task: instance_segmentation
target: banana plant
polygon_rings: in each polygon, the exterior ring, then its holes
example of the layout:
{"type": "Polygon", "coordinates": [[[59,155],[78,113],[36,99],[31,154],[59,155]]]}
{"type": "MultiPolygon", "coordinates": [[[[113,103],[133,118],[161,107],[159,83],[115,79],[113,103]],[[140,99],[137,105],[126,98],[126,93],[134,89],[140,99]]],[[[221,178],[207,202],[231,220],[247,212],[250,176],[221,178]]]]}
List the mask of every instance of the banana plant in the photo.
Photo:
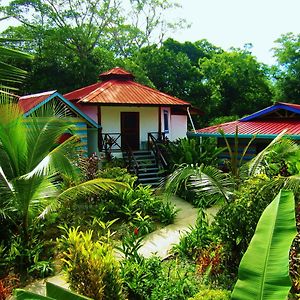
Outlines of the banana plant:
{"type": "Polygon", "coordinates": [[[281,190],[274,200],[268,206],[263,213],[259,221],[254,235],[250,243],[248,248],[241,261],[238,274],[238,280],[233,291],[231,300],[285,300],[291,287],[291,282],[289,276],[289,251],[293,240],[296,234],[295,208],[294,195],[291,191],[281,190]]]}

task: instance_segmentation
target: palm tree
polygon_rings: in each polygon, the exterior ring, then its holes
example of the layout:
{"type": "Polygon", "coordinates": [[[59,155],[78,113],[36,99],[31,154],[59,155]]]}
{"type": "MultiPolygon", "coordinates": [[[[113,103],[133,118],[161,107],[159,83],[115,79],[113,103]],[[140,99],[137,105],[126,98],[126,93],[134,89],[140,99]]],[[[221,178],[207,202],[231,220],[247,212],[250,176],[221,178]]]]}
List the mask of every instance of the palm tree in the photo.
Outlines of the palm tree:
{"type": "MultiPolygon", "coordinates": [[[[0,61],[0,89],[5,90],[9,89],[10,90],[16,89],[13,85],[21,83],[25,78],[27,74],[27,72],[26,71],[15,66],[10,63],[5,62],[4,63],[3,58],[9,58],[9,60],[29,59],[33,59],[31,55],[17,50],[8,48],[3,46],[0,46],[0,57],[2,58],[0,61]]],[[[3,43],[8,41],[8,39],[6,39],[0,38],[0,43],[3,43]]]]}
{"type": "Polygon", "coordinates": [[[74,161],[80,153],[80,144],[76,135],[57,146],[58,138],[73,126],[66,118],[60,118],[60,111],[55,109],[55,114],[51,113],[49,108],[38,112],[34,116],[25,118],[17,103],[11,100],[7,94],[0,94],[0,218],[10,222],[21,239],[24,246],[28,248],[31,238],[31,229],[35,223],[51,210],[56,209],[63,200],[80,195],[90,193],[95,193],[100,190],[111,190],[115,188],[125,188],[124,184],[107,179],[96,179],[85,182],[80,182],[80,172],[74,161]],[[70,176],[75,185],[66,190],[62,189],[62,175],[70,176]]]}
{"type": "MultiPolygon", "coordinates": [[[[242,159],[254,138],[248,144],[244,151],[240,160],[237,159],[237,149],[231,150],[230,146],[226,138],[225,139],[231,158],[232,167],[231,172],[225,173],[214,167],[194,164],[182,164],[171,174],[167,178],[164,184],[164,189],[168,194],[175,193],[182,187],[186,189],[192,190],[204,196],[209,196],[217,194],[223,196],[228,203],[234,194],[234,192],[239,186],[240,181],[260,173],[265,173],[268,168],[267,158],[271,155],[276,156],[276,161],[284,160],[290,155],[298,151],[300,157],[300,150],[298,145],[287,139],[282,139],[287,130],[285,130],[274,139],[270,144],[248,163],[242,165],[242,159]]],[[[300,183],[300,164],[299,166],[299,174],[285,177],[281,176],[276,178],[271,181],[269,186],[264,188],[275,188],[279,190],[283,188],[296,190],[300,183]]],[[[237,148],[237,130],[234,148],[237,148]]]]}

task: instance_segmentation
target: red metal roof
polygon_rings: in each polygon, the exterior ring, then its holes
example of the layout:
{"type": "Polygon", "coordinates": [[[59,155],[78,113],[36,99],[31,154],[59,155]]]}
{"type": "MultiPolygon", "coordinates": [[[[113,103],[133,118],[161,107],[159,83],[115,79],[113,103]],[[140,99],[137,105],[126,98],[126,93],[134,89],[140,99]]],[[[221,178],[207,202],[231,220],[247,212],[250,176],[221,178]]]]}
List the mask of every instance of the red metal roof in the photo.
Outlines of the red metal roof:
{"type": "Polygon", "coordinates": [[[120,68],[115,68],[100,75],[118,75],[118,77],[114,77],[104,78],[108,80],[98,83],[70,92],[64,95],[65,98],[71,101],[77,101],[81,103],[103,104],[146,105],[173,105],[190,106],[190,103],[184,101],[153,89],[135,82],[130,78],[131,74],[120,68]]]}
{"type": "Polygon", "coordinates": [[[200,135],[219,135],[219,130],[220,128],[224,131],[225,135],[235,135],[236,126],[238,126],[238,135],[251,135],[255,134],[260,135],[276,135],[280,134],[283,130],[287,129],[286,135],[300,135],[300,120],[276,120],[272,121],[272,120],[265,121],[261,120],[255,121],[249,121],[245,122],[239,121],[235,121],[209,127],[197,130],[196,133],[200,135]]]}
{"type": "Polygon", "coordinates": [[[20,97],[18,103],[21,108],[23,111],[25,113],[29,111],[37,105],[48,98],[50,96],[56,92],[56,90],[52,91],[49,91],[41,93],[28,95],[20,97]]]}
{"type": "Polygon", "coordinates": [[[129,75],[133,77],[133,75],[129,72],[119,67],[116,67],[112,69],[99,75],[99,77],[102,77],[108,75],[129,75]]]}

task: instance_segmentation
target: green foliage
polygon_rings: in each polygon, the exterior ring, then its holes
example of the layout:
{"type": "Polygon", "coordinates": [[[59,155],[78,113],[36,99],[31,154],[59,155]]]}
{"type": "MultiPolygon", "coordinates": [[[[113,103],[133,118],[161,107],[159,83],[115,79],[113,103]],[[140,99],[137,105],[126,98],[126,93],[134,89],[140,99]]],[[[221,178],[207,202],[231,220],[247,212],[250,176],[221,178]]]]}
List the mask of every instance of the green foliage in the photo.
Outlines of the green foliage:
{"type": "Polygon", "coordinates": [[[273,75],[276,80],[275,86],[276,96],[276,100],[295,103],[298,103],[300,98],[300,93],[298,87],[299,82],[300,78],[300,55],[298,50],[300,45],[300,35],[298,34],[287,33],[281,36],[276,42],[278,46],[274,48],[275,56],[277,59],[277,65],[273,75]]]}
{"type": "Polygon", "coordinates": [[[124,256],[125,259],[131,262],[139,263],[143,262],[143,258],[140,254],[139,256],[138,250],[142,247],[143,237],[140,236],[138,228],[135,228],[134,231],[128,234],[124,237],[122,239],[122,243],[120,247],[116,247],[124,256]]]}
{"type": "Polygon", "coordinates": [[[230,157],[229,165],[229,169],[230,173],[235,180],[235,181],[238,185],[241,178],[241,171],[244,158],[249,148],[256,137],[256,135],[253,135],[249,142],[247,144],[244,148],[242,153],[240,157],[239,149],[239,145],[240,141],[238,134],[238,126],[236,126],[235,131],[234,139],[233,140],[233,144],[230,144],[230,143],[224,132],[222,128],[219,129],[219,132],[224,140],[230,157]]]}
{"type": "Polygon", "coordinates": [[[93,299],[124,299],[122,293],[121,280],[119,276],[119,265],[114,256],[113,248],[105,240],[92,241],[93,231],[86,232],[82,232],[77,228],[65,229],[65,234],[60,238],[61,246],[63,251],[62,256],[64,262],[69,283],[71,288],[77,292],[93,299]]]}
{"type": "MultiPolygon", "coordinates": [[[[228,202],[232,195],[234,184],[233,180],[229,175],[224,173],[218,169],[212,166],[208,166],[193,164],[189,165],[187,164],[183,164],[178,166],[174,172],[167,177],[164,188],[167,194],[175,194],[182,189],[193,191],[204,197],[210,197],[216,195],[223,196],[228,202]]],[[[209,201],[202,201],[201,204],[209,203],[209,201]]]]}
{"type": "Polygon", "coordinates": [[[235,115],[242,116],[259,110],[271,104],[272,93],[271,92],[271,86],[267,76],[269,71],[266,66],[259,63],[255,57],[247,50],[233,49],[229,52],[216,53],[212,58],[204,58],[199,61],[199,67],[204,85],[208,90],[209,106],[206,111],[207,114],[214,117],[228,115],[235,115]]]}
{"type": "Polygon", "coordinates": [[[230,298],[230,292],[228,291],[223,290],[207,289],[203,289],[194,296],[191,298],[188,299],[191,300],[229,300],[230,298]]]}
{"type": "Polygon", "coordinates": [[[260,175],[247,180],[241,185],[240,189],[236,193],[234,201],[223,206],[217,214],[213,223],[212,224],[212,232],[215,237],[217,237],[224,246],[225,253],[227,253],[224,263],[228,271],[230,270],[236,272],[239,263],[248,246],[253,235],[258,221],[263,211],[271,201],[272,195],[275,196],[277,190],[270,191],[266,191],[262,188],[271,180],[264,175],[260,175]]]}
{"type": "Polygon", "coordinates": [[[126,170],[128,169],[117,167],[113,167],[111,168],[105,168],[98,171],[97,176],[103,178],[113,179],[115,181],[126,183],[130,185],[131,186],[133,186],[136,181],[137,177],[131,174],[126,170]]]}
{"type": "Polygon", "coordinates": [[[59,300],[62,299],[66,300],[70,299],[75,300],[91,300],[91,299],[72,292],[70,291],[53,284],[49,282],[46,282],[46,296],[42,296],[38,294],[34,293],[21,289],[16,289],[14,292],[14,296],[16,300],[21,300],[50,299],[54,300],[55,299],[59,300]]]}
{"type": "Polygon", "coordinates": [[[120,57],[124,58],[130,56],[137,50],[153,41],[159,41],[160,34],[164,35],[170,28],[174,29],[183,27],[185,22],[181,19],[174,22],[170,20],[165,20],[166,12],[179,6],[172,0],[164,1],[163,4],[155,0],[131,1],[127,3],[125,8],[121,1],[90,1],[86,0],[80,1],[74,0],[62,3],[54,0],[50,3],[40,0],[25,2],[20,1],[12,1],[7,5],[2,7],[2,13],[20,21],[22,25],[16,28],[11,26],[4,34],[10,38],[20,40],[16,47],[26,50],[36,56],[31,69],[29,81],[26,85],[27,91],[47,90],[55,88],[62,92],[66,92],[80,87],[85,84],[95,83],[100,72],[105,71],[117,65],[123,66],[123,62],[120,57]],[[34,18],[28,17],[28,11],[34,12],[34,18]]]}
{"type": "Polygon", "coordinates": [[[164,145],[164,149],[166,153],[166,157],[170,170],[172,170],[177,166],[183,163],[190,164],[199,164],[203,163],[205,165],[217,165],[218,156],[224,149],[217,147],[214,140],[210,139],[190,138],[181,138],[173,142],[169,142],[164,145]]]}
{"type": "Polygon", "coordinates": [[[213,237],[210,231],[208,220],[206,215],[203,210],[199,210],[197,220],[195,227],[192,227],[190,231],[181,237],[179,244],[173,247],[172,251],[182,257],[186,256],[186,257],[194,259],[198,257],[200,251],[209,247],[213,242],[213,237]]]}
{"type": "Polygon", "coordinates": [[[91,299],[80,295],[70,291],[66,289],[56,285],[49,282],[46,282],[46,292],[47,296],[57,300],[62,299],[69,300],[67,299],[78,300],[87,300],[91,299]]]}
{"type": "Polygon", "coordinates": [[[235,115],[231,116],[222,116],[214,118],[209,122],[209,126],[218,125],[220,124],[229,122],[238,120],[239,118],[239,116],[235,115]]]}
{"type": "Polygon", "coordinates": [[[163,201],[157,213],[159,217],[159,221],[165,225],[168,225],[174,223],[175,218],[179,210],[175,208],[175,207],[172,203],[168,201],[163,201]]]}
{"type": "MultiPolygon", "coordinates": [[[[26,77],[27,73],[26,71],[22,69],[11,64],[11,61],[28,59],[32,59],[31,55],[10,48],[4,47],[1,44],[0,49],[0,54],[1,58],[0,63],[0,87],[3,91],[3,89],[16,89],[11,85],[15,86],[14,85],[22,83],[26,77]]],[[[0,43],[6,42],[4,38],[0,38],[0,43]]]]}
{"type": "Polygon", "coordinates": [[[184,263],[181,264],[176,261],[170,261],[162,263],[159,258],[153,257],[152,258],[146,259],[139,263],[132,263],[128,261],[124,261],[122,264],[122,275],[127,292],[129,300],[136,300],[143,299],[147,300],[166,299],[175,300],[186,299],[196,293],[198,289],[198,286],[194,271],[188,264],[184,263]]]}
{"type": "Polygon", "coordinates": [[[291,191],[281,191],[264,211],[259,220],[255,233],[245,254],[244,255],[239,268],[238,279],[232,294],[232,299],[266,299],[275,300],[286,299],[291,286],[291,282],[289,276],[289,253],[292,242],[296,234],[295,207],[294,196],[291,191]]]}

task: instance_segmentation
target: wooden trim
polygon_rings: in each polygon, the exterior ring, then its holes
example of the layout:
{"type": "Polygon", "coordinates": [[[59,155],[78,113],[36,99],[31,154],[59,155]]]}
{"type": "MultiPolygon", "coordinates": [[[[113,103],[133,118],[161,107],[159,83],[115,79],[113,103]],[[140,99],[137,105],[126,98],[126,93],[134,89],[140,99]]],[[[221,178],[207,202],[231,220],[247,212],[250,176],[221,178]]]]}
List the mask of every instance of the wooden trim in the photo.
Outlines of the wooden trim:
{"type": "MultiPolygon", "coordinates": [[[[100,126],[98,130],[98,149],[100,152],[103,151],[103,146],[102,131],[102,127],[103,126],[100,126]]],[[[99,124],[101,125],[101,110],[101,106],[98,106],[97,115],[98,121],[97,119],[98,126],[99,124]]]]}
{"type": "Polygon", "coordinates": [[[98,119],[98,124],[102,125],[101,124],[101,120],[102,122],[101,117],[101,106],[98,106],[98,112],[97,110],[98,117],[97,115],[98,119]]]}
{"type": "Polygon", "coordinates": [[[161,112],[161,107],[158,107],[158,131],[160,135],[162,132],[162,127],[161,112]]]}

